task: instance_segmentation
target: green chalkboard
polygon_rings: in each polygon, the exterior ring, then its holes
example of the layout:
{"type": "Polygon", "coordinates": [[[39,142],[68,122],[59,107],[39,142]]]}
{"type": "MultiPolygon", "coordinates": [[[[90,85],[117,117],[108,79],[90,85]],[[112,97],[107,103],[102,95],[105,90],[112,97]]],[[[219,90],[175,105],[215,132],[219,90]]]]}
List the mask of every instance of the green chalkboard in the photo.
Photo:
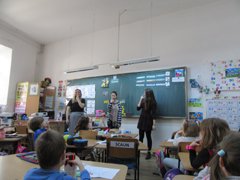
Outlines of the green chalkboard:
{"type": "Polygon", "coordinates": [[[118,98],[121,103],[123,107],[123,115],[127,117],[135,117],[139,116],[140,112],[136,110],[137,105],[141,96],[146,88],[151,88],[154,92],[156,100],[158,105],[157,112],[157,116],[162,117],[186,117],[186,96],[187,92],[186,83],[186,77],[187,71],[186,67],[178,67],[180,68],[175,68],[140,72],[121,74],[112,75],[86,78],[73,80],[68,80],[67,93],[67,97],[71,98],[73,91],[77,88],[82,89],[83,96],[86,100],[86,109],[85,111],[89,114],[95,114],[96,110],[103,110],[107,113],[107,103],[110,98],[111,91],[115,90],[118,94],[118,98]]]}

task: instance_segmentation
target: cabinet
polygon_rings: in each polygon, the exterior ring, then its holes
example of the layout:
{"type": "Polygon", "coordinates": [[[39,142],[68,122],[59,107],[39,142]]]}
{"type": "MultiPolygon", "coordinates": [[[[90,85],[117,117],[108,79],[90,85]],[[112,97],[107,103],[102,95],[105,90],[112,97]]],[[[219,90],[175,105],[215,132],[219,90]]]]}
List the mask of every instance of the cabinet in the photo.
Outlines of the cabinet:
{"type": "Polygon", "coordinates": [[[52,86],[49,86],[41,90],[40,97],[39,112],[44,111],[48,111],[46,112],[53,111],[54,111],[55,103],[55,97],[56,91],[56,87],[52,86]]]}

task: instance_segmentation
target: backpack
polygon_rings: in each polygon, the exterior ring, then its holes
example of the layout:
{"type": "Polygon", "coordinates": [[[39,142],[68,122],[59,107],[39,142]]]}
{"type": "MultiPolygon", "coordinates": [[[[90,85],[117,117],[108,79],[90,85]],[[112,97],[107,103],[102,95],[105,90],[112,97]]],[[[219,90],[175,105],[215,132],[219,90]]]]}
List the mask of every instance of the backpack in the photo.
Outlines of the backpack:
{"type": "Polygon", "coordinates": [[[67,144],[70,145],[74,145],[78,147],[79,148],[80,148],[84,149],[88,144],[88,140],[86,139],[82,139],[81,137],[77,137],[69,136],[67,140],[67,144]]]}
{"type": "Polygon", "coordinates": [[[163,164],[163,160],[165,156],[164,154],[165,153],[160,150],[157,150],[155,153],[156,165],[159,176],[160,174],[163,178],[166,172],[166,170],[163,164]]]}
{"type": "Polygon", "coordinates": [[[171,170],[167,171],[164,177],[164,180],[173,180],[176,175],[179,175],[184,173],[177,168],[173,168],[175,169],[169,169],[171,170]]]}
{"type": "Polygon", "coordinates": [[[16,150],[16,154],[27,152],[27,148],[24,146],[23,146],[19,143],[16,150]]]}

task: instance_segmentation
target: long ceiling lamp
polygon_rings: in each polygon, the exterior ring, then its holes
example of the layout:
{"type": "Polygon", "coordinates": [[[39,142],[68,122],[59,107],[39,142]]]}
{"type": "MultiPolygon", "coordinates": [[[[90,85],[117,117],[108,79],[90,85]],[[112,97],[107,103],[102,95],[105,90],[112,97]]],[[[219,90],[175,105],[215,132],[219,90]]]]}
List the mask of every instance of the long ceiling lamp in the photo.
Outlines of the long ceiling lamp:
{"type": "Polygon", "coordinates": [[[82,72],[92,70],[98,69],[98,66],[96,65],[92,66],[91,66],[79,68],[74,69],[65,71],[64,73],[67,74],[71,73],[82,72]]]}
{"type": "Polygon", "coordinates": [[[159,61],[161,59],[158,57],[145,57],[147,58],[134,59],[123,61],[121,61],[117,63],[111,64],[112,67],[116,69],[118,69],[122,66],[132,65],[136,64],[147,63],[159,61]]]}

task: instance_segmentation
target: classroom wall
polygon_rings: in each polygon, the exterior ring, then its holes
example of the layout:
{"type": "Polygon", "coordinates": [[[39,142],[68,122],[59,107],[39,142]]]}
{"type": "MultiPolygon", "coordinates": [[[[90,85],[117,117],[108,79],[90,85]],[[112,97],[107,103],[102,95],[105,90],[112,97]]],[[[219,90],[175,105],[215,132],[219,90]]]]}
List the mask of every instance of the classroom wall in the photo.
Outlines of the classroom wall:
{"type": "MultiPolygon", "coordinates": [[[[79,78],[110,74],[158,69],[181,66],[188,66],[188,78],[198,78],[202,83],[202,85],[209,85],[210,81],[210,62],[214,61],[236,59],[240,59],[240,38],[239,34],[240,30],[240,1],[236,0],[228,1],[224,0],[219,1],[205,5],[157,17],[153,17],[151,21],[148,19],[130,24],[121,25],[120,38],[119,59],[122,60],[152,56],[160,56],[160,61],[155,63],[142,64],[124,67],[116,70],[111,68],[108,63],[117,62],[117,29],[116,27],[96,32],[93,34],[88,34],[74,37],[54,43],[45,46],[44,50],[37,63],[39,68],[36,72],[36,77],[39,81],[47,76],[51,77],[56,87],[59,80],[75,79],[79,78]],[[73,68],[89,66],[95,64],[102,64],[98,70],[64,75],[64,70],[74,69],[73,68]]],[[[181,120],[171,119],[159,119],[156,124],[156,128],[153,132],[154,147],[157,148],[160,141],[169,138],[172,132],[180,128],[181,124],[181,120]]],[[[136,127],[137,119],[124,119],[123,128],[130,129],[133,133],[138,131],[136,127]]],[[[199,96],[203,98],[207,98],[205,94],[201,94],[197,91],[189,89],[188,97],[194,97],[199,96]]],[[[122,16],[122,23],[128,15],[127,13],[122,16]]],[[[206,112],[205,106],[200,111],[206,112]]]]}
{"type": "Polygon", "coordinates": [[[40,49],[40,45],[37,43],[26,37],[22,34],[21,33],[16,31],[14,28],[10,27],[2,22],[0,22],[0,43],[13,49],[12,58],[12,62],[10,75],[9,92],[8,90],[7,106],[5,111],[11,112],[15,112],[14,111],[16,92],[16,86],[18,82],[28,81],[33,82],[35,82],[35,76],[36,60],[38,56],[38,53],[40,49]]]}

